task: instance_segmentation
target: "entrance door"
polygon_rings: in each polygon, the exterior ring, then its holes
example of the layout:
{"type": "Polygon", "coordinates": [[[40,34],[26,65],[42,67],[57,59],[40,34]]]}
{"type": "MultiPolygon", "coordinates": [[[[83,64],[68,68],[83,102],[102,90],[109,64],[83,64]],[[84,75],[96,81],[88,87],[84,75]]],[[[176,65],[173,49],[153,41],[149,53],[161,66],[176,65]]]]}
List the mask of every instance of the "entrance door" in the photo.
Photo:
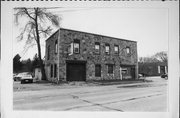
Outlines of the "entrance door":
{"type": "Polygon", "coordinates": [[[85,63],[79,63],[73,62],[75,63],[67,63],[67,81],[85,81],[86,79],[86,70],[85,63]]]}
{"type": "Polygon", "coordinates": [[[122,65],[124,66],[121,66],[121,72],[122,80],[136,79],[135,78],[135,66],[126,65],[122,65]]]}

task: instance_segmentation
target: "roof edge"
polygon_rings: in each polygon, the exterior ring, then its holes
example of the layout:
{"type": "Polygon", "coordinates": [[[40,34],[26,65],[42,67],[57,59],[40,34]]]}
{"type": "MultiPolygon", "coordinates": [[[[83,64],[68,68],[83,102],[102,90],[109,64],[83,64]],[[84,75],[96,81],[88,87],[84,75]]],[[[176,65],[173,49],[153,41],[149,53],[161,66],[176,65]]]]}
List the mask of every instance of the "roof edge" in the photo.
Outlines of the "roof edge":
{"type": "Polygon", "coordinates": [[[108,36],[104,35],[98,34],[87,32],[76,30],[64,28],[59,28],[58,30],[54,32],[51,36],[46,39],[46,41],[54,35],[60,30],[69,30],[70,31],[83,33],[88,34],[99,36],[110,38],[121,40],[133,42],[136,42],[137,44],[137,41],[129,40],[115,37],[108,36]]]}

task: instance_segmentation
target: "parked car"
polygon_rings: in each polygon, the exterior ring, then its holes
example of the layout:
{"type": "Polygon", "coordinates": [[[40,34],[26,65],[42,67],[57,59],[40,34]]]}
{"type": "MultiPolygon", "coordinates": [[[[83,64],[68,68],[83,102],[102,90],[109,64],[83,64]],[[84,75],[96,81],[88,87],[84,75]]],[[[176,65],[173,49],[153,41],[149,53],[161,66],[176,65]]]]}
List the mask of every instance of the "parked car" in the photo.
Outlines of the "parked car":
{"type": "Polygon", "coordinates": [[[21,79],[21,75],[19,74],[13,74],[13,80],[16,81],[20,81],[21,79]]]}
{"type": "Polygon", "coordinates": [[[163,74],[162,73],[161,78],[168,78],[168,74],[163,74]]]}
{"type": "Polygon", "coordinates": [[[140,78],[144,76],[142,74],[138,74],[138,78],[140,78]]]}
{"type": "Polygon", "coordinates": [[[33,83],[33,78],[31,74],[32,73],[22,73],[21,76],[21,84],[28,83],[33,83]]]}

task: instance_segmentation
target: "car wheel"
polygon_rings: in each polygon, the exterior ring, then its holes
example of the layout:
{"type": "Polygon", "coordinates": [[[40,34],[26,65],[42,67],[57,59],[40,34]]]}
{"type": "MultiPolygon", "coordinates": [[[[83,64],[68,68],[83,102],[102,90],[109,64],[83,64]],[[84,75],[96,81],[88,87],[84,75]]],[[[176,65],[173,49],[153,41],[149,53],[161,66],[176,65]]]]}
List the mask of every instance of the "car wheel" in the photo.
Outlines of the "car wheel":
{"type": "Polygon", "coordinates": [[[33,83],[33,80],[30,80],[30,83],[33,83]]]}

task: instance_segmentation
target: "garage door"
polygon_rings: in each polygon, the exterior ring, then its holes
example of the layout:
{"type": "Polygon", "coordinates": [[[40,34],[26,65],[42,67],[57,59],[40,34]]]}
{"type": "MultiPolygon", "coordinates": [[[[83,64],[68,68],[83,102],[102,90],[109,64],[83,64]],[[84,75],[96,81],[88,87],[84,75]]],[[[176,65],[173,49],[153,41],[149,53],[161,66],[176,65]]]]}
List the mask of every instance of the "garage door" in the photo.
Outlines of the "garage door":
{"type": "Polygon", "coordinates": [[[70,62],[72,63],[67,63],[67,81],[85,81],[86,79],[86,67],[85,63],[83,63],[77,62],[79,63],[75,62],[70,62]]]}

